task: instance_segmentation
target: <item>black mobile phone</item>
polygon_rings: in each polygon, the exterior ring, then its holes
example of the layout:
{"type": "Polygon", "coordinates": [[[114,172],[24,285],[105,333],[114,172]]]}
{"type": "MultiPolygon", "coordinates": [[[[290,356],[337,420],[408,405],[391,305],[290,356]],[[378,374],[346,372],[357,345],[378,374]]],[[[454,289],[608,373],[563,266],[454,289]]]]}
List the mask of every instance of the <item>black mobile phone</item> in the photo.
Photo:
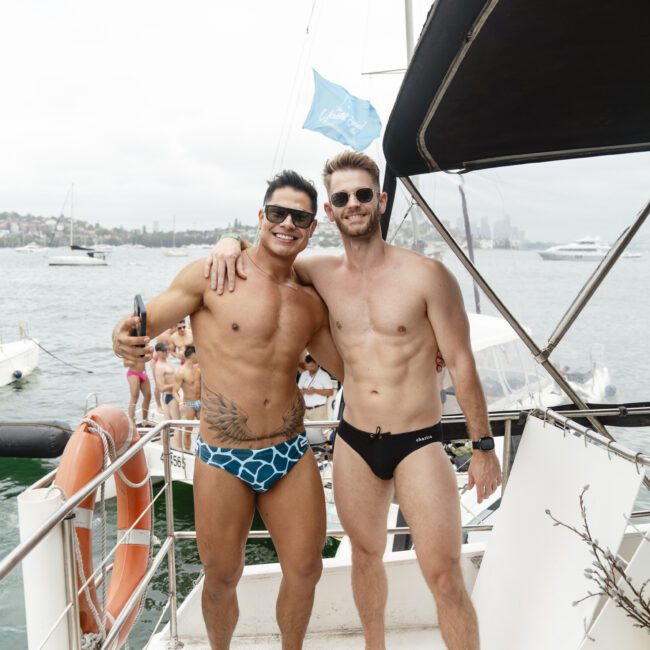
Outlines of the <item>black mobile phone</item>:
{"type": "Polygon", "coordinates": [[[145,336],[146,332],[147,318],[145,306],[141,295],[137,294],[134,299],[134,315],[140,317],[140,324],[136,329],[135,336],[145,336]]]}

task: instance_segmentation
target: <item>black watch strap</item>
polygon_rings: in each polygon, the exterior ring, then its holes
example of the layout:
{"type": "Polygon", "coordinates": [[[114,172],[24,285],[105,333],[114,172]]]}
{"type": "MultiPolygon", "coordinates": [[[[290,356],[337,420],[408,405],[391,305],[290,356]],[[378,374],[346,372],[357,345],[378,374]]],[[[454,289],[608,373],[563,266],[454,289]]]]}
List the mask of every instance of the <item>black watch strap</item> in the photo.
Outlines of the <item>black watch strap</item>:
{"type": "Polygon", "coordinates": [[[484,436],[478,440],[472,441],[472,447],[474,450],[489,451],[495,448],[494,438],[491,436],[484,436]]]}

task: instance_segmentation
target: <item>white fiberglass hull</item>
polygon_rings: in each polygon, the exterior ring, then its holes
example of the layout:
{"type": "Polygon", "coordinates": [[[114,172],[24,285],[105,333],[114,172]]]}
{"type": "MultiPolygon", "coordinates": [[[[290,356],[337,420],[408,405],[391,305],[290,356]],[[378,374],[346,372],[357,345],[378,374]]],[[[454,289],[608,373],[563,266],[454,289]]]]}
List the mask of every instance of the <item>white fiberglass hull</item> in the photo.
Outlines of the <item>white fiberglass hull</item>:
{"type": "MultiPolygon", "coordinates": [[[[632,462],[607,453],[604,448],[584,443],[578,436],[539,418],[529,418],[499,511],[491,519],[495,526],[487,541],[462,545],[460,564],[465,584],[477,613],[483,649],[490,650],[547,650],[551,648],[582,649],[586,630],[593,638],[620,637],[624,631],[635,630],[624,613],[614,621],[602,620],[602,630],[584,625],[612,604],[604,599],[583,599],[577,607],[571,603],[594,585],[584,571],[592,562],[591,547],[570,531],[554,526],[548,511],[571,526],[580,526],[579,496],[586,485],[590,486],[585,501],[593,533],[608,548],[617,549],[622,558],[636,558],[645,531],[627,527],[625,514],[638,493],[642,478],[632,462]],[[548,468],[553,466],[553,480],[549,485],[548,468]],[[517,617],[502,617],[507,612],[518,611],[517,617]]],[[[385,616],[388,647],[438,650],[446,647],[440,635],[434,601],[421,574],[414,551],[392,552],[388,547],[384,559],[389,589],[385,616]]],[[[309,650],[324,648],[362,648],[364,643],[351,589],[351,555],[343,543],[334,558],[324,560],[304,649],[309,650]]],[[[279,564],[247,566],[237,588],[240,614],[231,647],[264,650],[279,647],[280,641],[274,612],[281,576],[279,564]]],[[[197,584],[178,610],[178,635],[185,648],[209,648],[201,607],[202,581],[197,584]]],[[[169,647],[169,625],[146,645],[149,650],[169,647]]],[[[634,575],[648,575],[650,557],[646,554],[638,560],[634,575]]],[[[647,636],[640,634],[633,643],[622,646],[634,650],[646,647],[647,636]]]]}
{"type": "Polygon", "coordinates": [[[25,339],[11,343],[0,344],[0,387],[29,375],[38,365],[39,351],[37,343],[30,339],[25,339]]]}
{"type": "Polygon", "coordinates": [[[48,258],[48,264],[52,266],[105,266],[109,263],[104,259],[79,255],[81,256],[60,256],[48,258]]]}
{"type": "MultiPolygon", "coordinates": [[[[539,255],[545,260],[558,261],[598,261],[604,259],[608,251],[598,252],[573,252],[551,251],[538,251],[539,255]]],[[[640,258],[642,256],[637,253],[626,253],[621,257],[628,259],[640,258]]]]}

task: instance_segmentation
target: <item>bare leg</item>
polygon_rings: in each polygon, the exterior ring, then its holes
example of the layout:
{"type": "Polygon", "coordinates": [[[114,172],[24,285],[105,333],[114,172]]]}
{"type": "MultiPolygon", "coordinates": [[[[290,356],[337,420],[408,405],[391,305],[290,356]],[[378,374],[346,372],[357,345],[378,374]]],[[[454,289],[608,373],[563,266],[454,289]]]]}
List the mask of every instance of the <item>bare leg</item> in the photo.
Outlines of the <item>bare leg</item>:
{"type": "Polygon", "coordinates": [[[321,479],[312,453],[309,449],[300,461],[266,493],[258,496],[258,509],[272,536],[279,558],[283,575],[276,607],[277,617],[282,636],[282,650],[301,650],[313,604],[315,588],[322,571],[321,555],[325,540],[326,521],[324,496],[321,479]]]}
{"type": "Polygon", "coordinates": [[[406,520],[411,529],[416,552],[423,575],[436,601],[441,632],[449,650],[479,650],[478,626],[475,611],[465,588],[459,562],[461,543],[461,519],[457,484],[449,461],[440,443],[434,443],[426,446],[407,456],[398,466],[395,473],[395,481],[397,496],[406,520]]]}
{"type": "MultiPolygon", "coordinates": [[[[193,427],[185,427],[183,430],[183,450],[189,452],[191,451],[191,446],[192,431],[193,427]]],[[[186,406],[186,419],[191,420],[198,419],[198,415],[196,411],[186,406]]]]}
{"type": "Polygon", "coordinates": [[[246,539],[253,517],[255,505],[255,494],[239,479],[223,470],[211,467],[196,459],[194,478],[194,499],[198,550],[205,572],[202,600],[203,614],[212,650],[228,650],[239,612],[236,594],[236,587],[244,568],[244,551],[246,539]]]}
{"type": "Polygon", "coordinates": [[[372,472],[366,462],[338,436],[335,445],[333,472],[334,492],[338,515],[352,545],[352,585],[355,602],[363,627],[366,650],[385,650],[384,630],[384,614],[387,596],[387,582],[383,559],[387,537],[387,515],[393,493],[393,482],[380,479],[372,472]]]}
{"type": "Polygon", "coordinates": [[[141,384],[140,389],[143,395],[142,408],[142,420],[148,420],[149,411],[149,407],[151,399],[151,385],[148,378],[141,384]]]}
{"type": "Polygon", "coordinates": [[[130,397],[128,409],[128,414],[132,421],[135,422],[135,410],[136,406],[140,393],[140,382],[139,377],[132,375],[128,375],[127,380],[129,385],[130,397]]]}
{"type": "MultiPolygon", "coordinates": [[[[165,415],[167,419],[176,420],[180,419],[180,415],[179,406],[176,400],[172,399],[169,403],[165,405],[165,415]]],[[[172,430],[172,448],[181,449],[181,435],[179,430],[175,427],[172,430]]]]}

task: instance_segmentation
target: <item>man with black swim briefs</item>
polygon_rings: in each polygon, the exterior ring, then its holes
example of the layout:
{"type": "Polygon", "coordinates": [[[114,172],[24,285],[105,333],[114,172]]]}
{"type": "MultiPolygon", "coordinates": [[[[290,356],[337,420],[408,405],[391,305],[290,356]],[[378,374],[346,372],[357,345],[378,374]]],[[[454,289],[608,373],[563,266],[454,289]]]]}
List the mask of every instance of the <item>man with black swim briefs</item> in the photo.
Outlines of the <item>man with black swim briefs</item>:
{"type": "MultiPolygon", "coordinates": [[[[343,256],[310,256],[297,259],[294,267],[303,281],[314,286],[328,306],[332,333],[345,364],[345,408],[334,452],[334,487],[338,516],[352,543],[352,585],[364,632],[367,650],[383,650],[387,582],[383,564],[388,507],[395,494],[409,526],[422,572],[436,600],[441,633],[449,649],[478,650],[479,636],[475,612],[465,589],[459,563],[461,539],[459,498],[454,474],[440,442],[442,408],[434,361],[440,351],[453,380],[456,396],[466,418],[470,436],[479,446],[469,465],[469,488],[476,486],[479,503],[501,485],[501,472],[495,452],[487,449],[492,444],[486,406],[470,345],[468,321],[458,284],[442,263],[383,242],[379,224],[388,196],[380,191],[378,166],[364,153],[344,152],[326,163],[323,178],[328,195],[325,211],[340,230],[345,252],[343,256]]],[[[251,278],[251,268],[239,254],[239,242],[224,238],[213,254],[212,286],[222,293],[226,271],[230,291],[234,288],[235,275],[251,278]]]]}
{"type": "Polygon", "coordinates": [[[304,433],[304,402],[295,382],[295,370],[304,348],[342,380],[342,364],[331,338],[327,310],[314,289],[299,285],[292,267],[296,254],[305,248],[316,226],[317,195],[314,186],[294,172],[283,172],[270,181],[259,216],[260,245],[248,251],[251,269],[247,285],[235,294],[216,296],[203,276],[203,261],[191,263],[181,271],[166,291],[149,301],[147,309],[147,337],[130,336],[138,318],[124,317],[113,331],[113,348],[118,355],[141,361],[150,357],[149,339],[190,314],[195,345],[201,362],[201,417],[194,476],[194,492],[197,544],[205,572],[202,600],[204,617],[212,649],[228,649],[238,616],[236,587],[244,567],[244,547],[256,507],[272,536],[283,572],[276,610],[284,650],[301,649],[313,603],[315,586],[322,570],[321,552],[325,541],[325,504],[320,474],[304,433]]]}

